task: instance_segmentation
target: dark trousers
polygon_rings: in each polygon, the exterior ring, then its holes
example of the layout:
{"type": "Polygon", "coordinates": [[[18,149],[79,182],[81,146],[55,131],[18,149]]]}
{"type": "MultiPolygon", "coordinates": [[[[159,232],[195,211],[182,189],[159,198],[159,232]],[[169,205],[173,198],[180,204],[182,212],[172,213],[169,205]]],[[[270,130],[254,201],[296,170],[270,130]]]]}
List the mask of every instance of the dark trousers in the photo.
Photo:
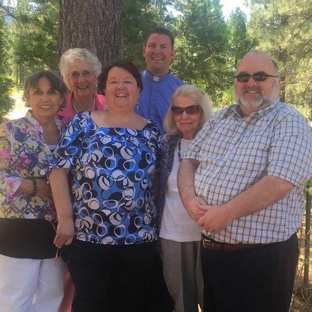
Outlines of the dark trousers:
{"type": "Polygon", "coordinates": [[[122,311],[144,312],[148,304],[147,299],[152,295],[148,293],[154,276],[154,264],[157,254],[155,243],[151,243],[123,246],[100,245],[82,242],[76,240],[66,249],[68,260],[68,267],[74,283],[76,291],[73,307],[73,312],[90,312],[105,311],[124,312],[122,311]]]}
{"type": "Polygon", "coordinates": [[[255,248],[238,251],[214,251],[206,249],[202,246],[202,268],[204,280],[204,312],[265,312],[288,312],[290,304],[298,260],[299,253],[297,236],[295,233],[288,241],[264,245],[255,248]]]}
{"type": "Polygon", "coordinates": [[[163,269],[162,260],[157,252],[154,263],[153,268],[153,273],[151,285],[149,289],[148,294],[146,298],[147,303],[144,312],[172,312],[174,309],[174,302],[167,288],[163,273],[163,269]]]}

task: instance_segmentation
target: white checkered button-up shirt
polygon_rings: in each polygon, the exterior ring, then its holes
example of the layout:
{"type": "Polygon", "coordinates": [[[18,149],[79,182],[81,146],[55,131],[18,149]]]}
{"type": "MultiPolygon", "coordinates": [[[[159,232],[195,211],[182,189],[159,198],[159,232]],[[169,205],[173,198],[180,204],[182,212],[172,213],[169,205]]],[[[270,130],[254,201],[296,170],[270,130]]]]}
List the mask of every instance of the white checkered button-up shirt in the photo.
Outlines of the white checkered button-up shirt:
{"type": "Polygon", "coordinates": [[[191,144],[183,158],[197,159],[200,163],[195,175],[195,187],[197,195],[205,199],[209,205],[221,205],[227,202],[253,185],[265,176],[270,175],[289,181],[295,186],[289,194],[271,206],[253,214],[234,220],[231,225],[218,234],[203,232],[217,241],[227,243],[243,243],[247,244],[264,243],[264,244],[286,240],[297,230],[301,223],[305,205],[305,185],[312,173],[312,133],[306,119],[292,107],[278,101],[269,106],[247,116],[243,116],[238,105],[233,105],[219,111],[209,120],[205,124],[191,144]]]}

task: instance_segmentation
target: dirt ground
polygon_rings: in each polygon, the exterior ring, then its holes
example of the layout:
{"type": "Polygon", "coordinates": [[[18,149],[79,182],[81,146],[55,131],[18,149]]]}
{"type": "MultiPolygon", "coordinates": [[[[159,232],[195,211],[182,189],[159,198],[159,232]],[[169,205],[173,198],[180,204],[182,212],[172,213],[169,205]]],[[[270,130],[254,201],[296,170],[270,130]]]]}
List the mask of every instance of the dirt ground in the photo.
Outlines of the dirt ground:
{"type": "Polygon", "coordinates": [[[305,260],[306,257],[305,252],[305,227],[304,225],[299,229],[298,235],[300,246],[300,254],[297,273],[296,280],[294,288],[294,295],[291,307],[289,312],[312,312],[312,255],[311,232],[308,236],[309,239],[308,242],[310,245],[310,258],[305,260]],[[306,280],[303,278],[306,273],[306,280]],[[308,271],[305,271],[308,266],[308,271]],[[305,267],[305,263],[308,264],[305,267]]]}

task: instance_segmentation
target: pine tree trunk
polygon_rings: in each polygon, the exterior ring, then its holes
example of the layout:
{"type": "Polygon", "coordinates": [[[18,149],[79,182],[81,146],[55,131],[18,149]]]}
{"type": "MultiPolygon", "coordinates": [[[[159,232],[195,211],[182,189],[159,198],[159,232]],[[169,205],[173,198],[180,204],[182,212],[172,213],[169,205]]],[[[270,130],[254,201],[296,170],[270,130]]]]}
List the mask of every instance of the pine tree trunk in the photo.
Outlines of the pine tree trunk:
{"type": "Polygon", "coordinates": [[[59,32],[58,46],[59,56],[69,48],[86,48],[97,55],[99,59],[102,63],[103,67],[116,60],[121,58],[122,32],[121,17],[123,0],[59,0],[60,5],[59,32]]]}

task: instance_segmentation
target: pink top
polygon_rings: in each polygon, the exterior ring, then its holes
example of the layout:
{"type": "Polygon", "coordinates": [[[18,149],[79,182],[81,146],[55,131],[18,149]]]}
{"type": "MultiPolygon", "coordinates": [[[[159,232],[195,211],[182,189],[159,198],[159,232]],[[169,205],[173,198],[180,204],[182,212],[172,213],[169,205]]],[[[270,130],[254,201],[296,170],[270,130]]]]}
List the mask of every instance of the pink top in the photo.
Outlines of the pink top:
{"type": "MultiPolygon", "coordinates": [[[[69,122],[77,113],[72,104],[73,93],[69,93],[66,97],[66,103],[65,107],[60,110],[57,114],[57,118],[62,121],[68,124],[69,122]]],[[[106,99],[105,96],[95,93],[94,92],[95,104],[94,110],[96,111],[103,110],[107,109],[106,99]]]]}

